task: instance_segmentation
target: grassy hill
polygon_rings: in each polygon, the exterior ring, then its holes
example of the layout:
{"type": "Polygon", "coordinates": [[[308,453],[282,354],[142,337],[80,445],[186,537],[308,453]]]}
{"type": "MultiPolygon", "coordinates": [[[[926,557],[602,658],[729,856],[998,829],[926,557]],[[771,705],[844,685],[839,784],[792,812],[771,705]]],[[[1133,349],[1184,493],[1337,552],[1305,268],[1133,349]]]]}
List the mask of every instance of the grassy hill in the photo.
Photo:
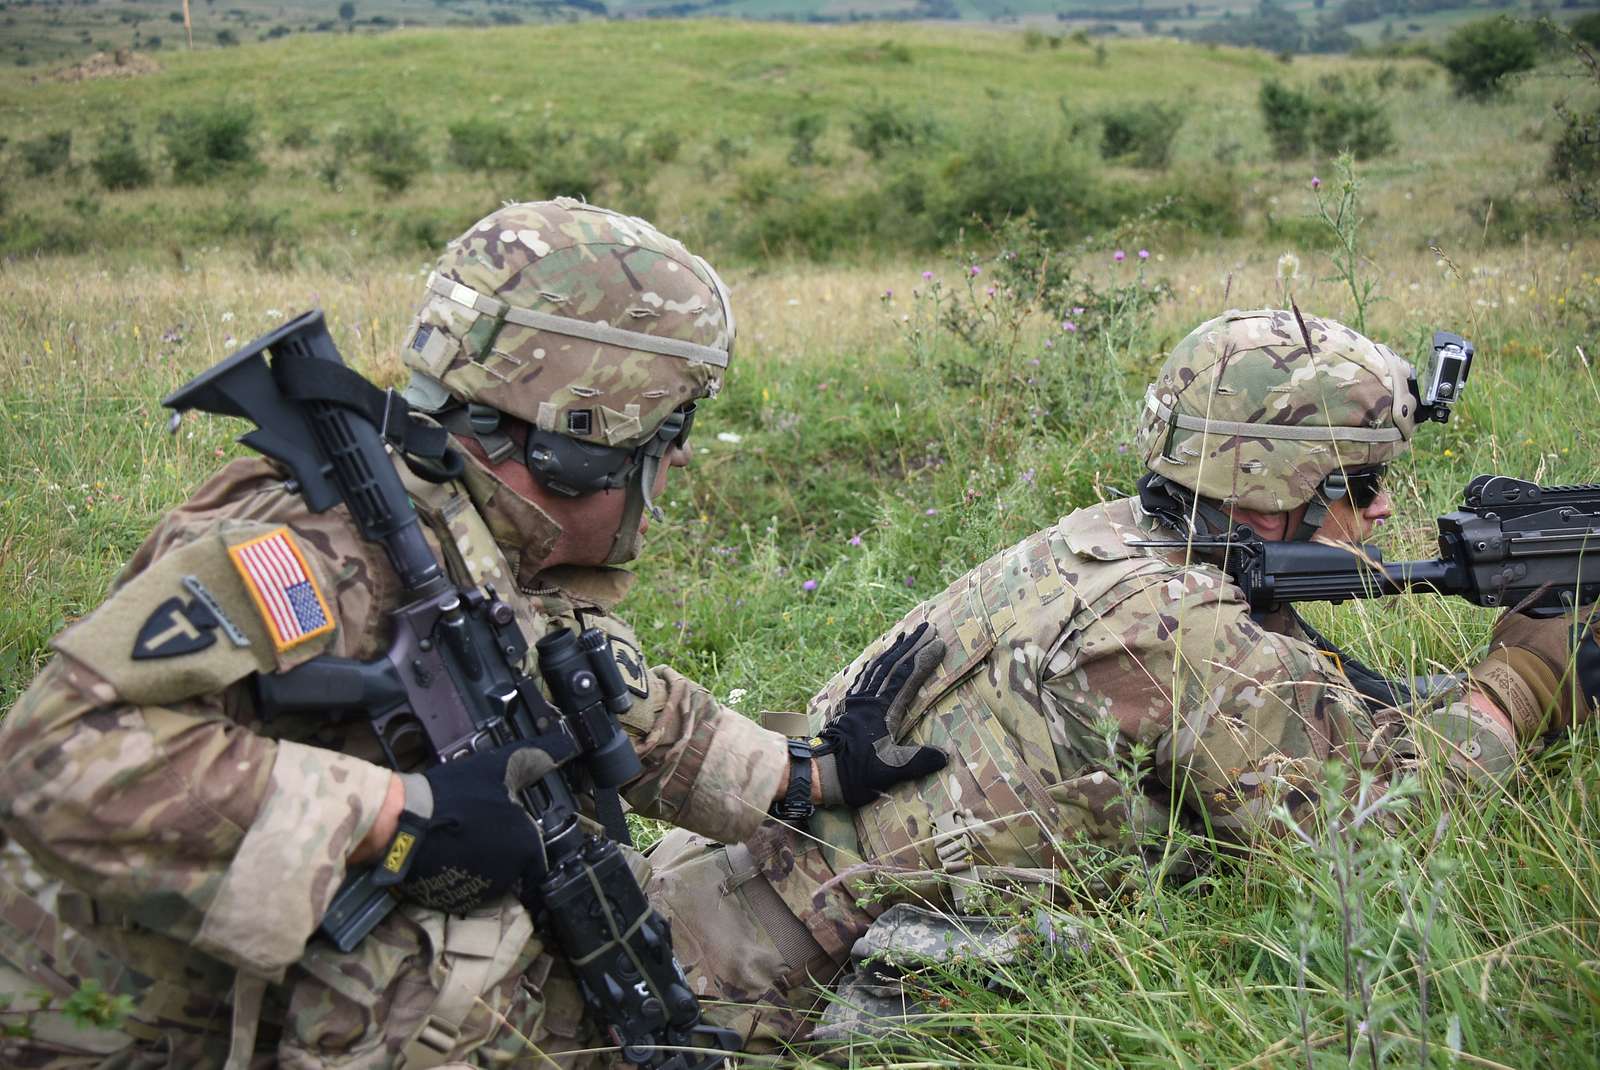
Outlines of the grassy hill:
{"type": "MultiPolygon", "coordinates": [[[[1429,63],[1295,58],[1154,40],[1027,45],[1022,35],[960,27],[764,25],[706,20],[318,35],[156,57],[162,69],[146,76],[64,83],[9,68],[0,86],[0,709],[28,685],[56,629],[91,610],[158,516],[239,447],[233,421],[192,418],[170,437],[157,399],[246,340],[312,304],[324,308],[347,360],[387,384],[427,266],[444,241],[501,200],[587,189],[595,201],[644,212],[712,258],[729,278],[741,330],[728,388],[696,421],[694,467],[675,474],[624,611],[648,652],[748,710],[793,708],[900,615],[1003,546],[1134,481],[1131,430],[1150,374],[1177,338],[1222,310],[1287,302],[1350,322],[1415,357],[1434,326],[1458,329],[1479,343],[1479,363],[1453,421],[1424,429],[1390,477],[1398,508],[1383,537],[1391,560],[1430,554],[1434,522],[1473,474],[1498,470],[1552,483],[1600,480],[1593,406],[1599,401],[1600,238],[1571,219],[1546,177],[1558,96],[1592,107],[1595,92],[1551,62],[1487,105],[1461,103],[1429,63]],[[1331,146],[1280,161],[1257,100],[1270,79],[1326,100],[1379,100],[1394,146],[1357,165],[1349,201],[1331,146]],[[1181,114],[1165,168],[1102,152],[1109,128],[1150,118],[1149,104],[1181,114]],[[147,187],[108,191],[94,169],[124,120],[153,177],[147,187]]],[[[1600,732],[1553,744],[1509,783],[1457,792],[1425,773],[1383,828],[1328,833],[1313,847],[1267,842],[1184,883],[1078,862],[1061,902],[1014,906],[1033,936],[1015,964],[925,973],[929,1014],[897,1047],[862,1046],[854,1064],[877,1067],[1567,1067],[1600,1065],[1600,732]]],[[[1488,634],[1492,613],[1421,597],[1312,609],[1313,622],[1363,659],[1395,674],[1462,669],[1488,634]]]]}
{"type": "MultiPolygon", "coordinates": [[[[184,28],[180,0],[96,0],[92,3],[69,3],[62,0],[0,0],[0,62],[31,67],[51,67],[99,52],[129,49],[161,54],[188,48],[221,48],[293,35],[373,34],[414,27],[490,27],[537,23],[563,23],[581,19],[696,16],[794,21],[931,20],[1029,27],[1052,36],[1084,30],[1111,35],[1191,35],[1220,20],[1248,16],[1260,0],[998,0],[352,0],[348,6],[320,0],[228,0],[191,3],[191,29],[184,28]]],[[[1398,14],[1350,27],[1371,44],[1387,22],[1394,40],[1430,40],[1455,21],[1503,11],[1540,14],[1548,6],[1540,0],[1449,0],[1451,17],[1398,14]]],[[[1283,6],[1309,24],[1336,11],[1340,0],[1284,0],[1283,6]]],[[[1571,18],[1592,0],[1578,0],[1549,13],[1557,19],[1571,18]]]]}
{"type": "Polygon", "coordinates": [[[1462,207],[1485,197],[1519,206],[1490,220],[1501,241],[1556,219],[1543,188],[1544,150],[1502,152],[1508,134],[1534,144],[1552,123],[1551,104],[1569,84],[1544,77],[1483,106],[1461,104],[1431,63],[1303,59],[1288,66],[1258,51],[1194,46],[1156,39],[1031,49],[1011,32],[902,26],[807,27],[696,20],[309,37],[225,50],[164,55],[151,75],[57,83],[17,70],[0,72],[0,134],[9,140],[0,251],[90,250],[167,256],[221,243],[253,249],[265,264],[296,256],[430,250],[503,198],[584,194],[659,218],[709,249],[754,260],[792,254],[821,257],[937,247],[974,219],[1033,213],[1070,241],[1131,221],[1171,243],[1192,244],[1244,232],[1294,230],[1273,198],[1301,186],[1338,146],[1282,163],[1269,144],[1257,97],[1268,79],[1324,94],[1330,75],[1357,100],[1377,100],[1400,148],[1366,167],[1374,202],[1416,247],[1484,232],[1484,212],[1462,207]],[[1155,106],[1178,123],[1156,167],[1106,154],[1105,124],[1141,124],[1155,106]],[[109,192],[87,164],[122,135],[153,177],[145,188],[109,192]],[[25,150],[50,135],[71,139],[58,173],[32,176],[25,150]],[[220,138],[238,155],[189,168],[179,154],[215,153],[220,138]]]}

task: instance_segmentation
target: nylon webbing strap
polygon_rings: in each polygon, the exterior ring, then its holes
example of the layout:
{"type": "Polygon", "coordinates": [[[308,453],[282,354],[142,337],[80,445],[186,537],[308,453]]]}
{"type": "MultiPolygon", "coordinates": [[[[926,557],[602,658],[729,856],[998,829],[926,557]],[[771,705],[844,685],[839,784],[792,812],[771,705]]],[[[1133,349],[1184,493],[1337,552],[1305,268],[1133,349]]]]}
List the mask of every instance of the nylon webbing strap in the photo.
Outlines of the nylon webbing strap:
{"type": "Polygon", "coordinates": [[[443,457],[448,444],[448,435],[444,429],[412,420],[410,404],[396,391],[383,391],[349,367],[324,360],[288,353],[276,355],[272,365],[275,380],[288,398],[295,401],[319,401],[349,408],[366,417],[387,441],[402,452],[435,459],[443,457]]]}
{"type": "Polygon", "coordinates": [[[289,400],[322,402],[349,408],[367,419],[379,432],[381,437],[399,453],[413,471],[429,481],[440,482],[459,477],[464,464],[458,454],[449,448],[449,433],[443,428],[414,419],[411,405],[399,392],[381,390],[348,366],[292,353],[276,354],[271,369],[278,386],[289,400]]]}
{"type": "Polygon", "coordinates": [[[617,789],[596,787],[593,792],[593,799],[596,818],[605,829],[609,838],[627,847],[632,847],[633,843],[617,789]]]}
{"type": "Polygon", "coordinates": [[[1400,442],[1403,437],[1398,427],[1374,428],[1270,424],[1215,420],[1178,413],[1158,399],[1152,389],[1146,394],[1146,408],[1170,427],[1224,436],[1237,436],[1280,440],[1369,443],[1400,442]]]}
{"type": "Polygon", "coordinates": [[[673,338],[635,332],[609,325],[513,307],[497,299],[481,293],[464,284],[445,279],[435,273],[430,276],[428,287],[430,291],[480,313],[517,325],[603,344],[676,357],[721,368],[728,367],[729,353],[725,350],[673,338]]]}

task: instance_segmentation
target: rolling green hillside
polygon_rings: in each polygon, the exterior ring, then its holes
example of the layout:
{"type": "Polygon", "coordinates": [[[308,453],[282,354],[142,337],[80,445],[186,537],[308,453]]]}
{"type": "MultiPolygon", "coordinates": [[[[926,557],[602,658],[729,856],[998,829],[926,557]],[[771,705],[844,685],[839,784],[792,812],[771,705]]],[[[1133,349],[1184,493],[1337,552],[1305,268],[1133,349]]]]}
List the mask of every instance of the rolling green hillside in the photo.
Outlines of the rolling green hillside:
{"type": "Polygon", "coordinates": [[[1076,241],[1124,223],[1180,246],[1251,232],[1279,241],[1300,225],[1278,202],[1329,163],[1339,144],[1314,145],[1303,159],[1277,159],[1257,101],[1267,80],[1376,104],[1395,148],[1366,165],[1369,198],[1414,248],[1469,235],[1507,240],[1558,222],[1543,178],[1552,101],[1574,88],[1566,79],[1533,78],[1514,94],[1478,106],[1455,99],[1434,64],[1310,58],[1286,66],[1265,53],[1160,40],[1064,42],[1059,48],[1030,49],[1020,35],[1003,31],[883,25],[822,27],[686,19],[291,38],[232,49],[163,54],[152,74],[61,83],[0,69],[1,252],[87,251],[179,257],[220,244],[274,265],[303,256],[424,255],[502,199],[582,194],[660,219],[712,251],[756,261],[794,254],[820,259],[941,246],[974,221],[1031,215],[1063,241],[1076,241]],[[1108,124],[1138,131],[1153,118],[1173,124],[1154,162],[1108,150],[1108,124]],[[120,144],[141,163],[140,182],[101,175],[106,146],[120,144]],[[40,165],[30,155],[52,137],[64,148],[40,165]],[[1486,203],[1500,203],[1489,234],[1486,203]]]}
{"type": "MultiPolygon", "coordinates": [[[[370,34],[417,27],[488,27],[606,18],[702,16],[803,21],[896,20],[962,22],[1030,28],[1053,37],[1083,32],[1124,36],[1156,34],[1190,36],[1224,20],[1246,17],[1256,10],[1259,0],[786,0],[348,0],[226,0],[191,3],[191,32],[183,25],[181,0],[3,0],[0,4],[0,62],[29,67],[55,67],[95,53],[123,49],[162,54],[190,47],[210,49],[305,34],[370,34]]],[[[1500,11],[1540,14],[1550,6],[1542,0],[1395,0],[1384,17],[1343,18],[1340,0],[1285,0],[1279,5],[1296,14],[1307,27],[1325,17],[1372,44],[1387,26],[1390,40],[1432,40],[1454,22],[1500,11]],[[1424,13],[1436,6],[1445,6],[1453,17],[1443,19],[1424,13]]],[[[1564,20],[1595,0],[1572,0],[1549,14],[1564,20]]],[[[1286,40],[1276,47],[1298,50],[1286,40]]]]}

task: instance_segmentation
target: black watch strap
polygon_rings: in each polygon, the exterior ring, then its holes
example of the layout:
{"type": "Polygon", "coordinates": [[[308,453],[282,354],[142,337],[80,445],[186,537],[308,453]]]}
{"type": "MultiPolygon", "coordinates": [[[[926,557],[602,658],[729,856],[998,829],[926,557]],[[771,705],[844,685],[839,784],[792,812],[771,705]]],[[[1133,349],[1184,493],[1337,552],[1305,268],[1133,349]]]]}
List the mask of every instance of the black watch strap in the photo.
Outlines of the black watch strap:
{"type": "Polygon", "coordinates": [[[769,811],[772,816],[789,825],[803,826],[816,810],[812,800],[812,766],[813,750],[808,741],[790,738],[788,742],[788,751],[790,758],[790,769],[787,789],[782,800],[774,804],[769,811]]]}

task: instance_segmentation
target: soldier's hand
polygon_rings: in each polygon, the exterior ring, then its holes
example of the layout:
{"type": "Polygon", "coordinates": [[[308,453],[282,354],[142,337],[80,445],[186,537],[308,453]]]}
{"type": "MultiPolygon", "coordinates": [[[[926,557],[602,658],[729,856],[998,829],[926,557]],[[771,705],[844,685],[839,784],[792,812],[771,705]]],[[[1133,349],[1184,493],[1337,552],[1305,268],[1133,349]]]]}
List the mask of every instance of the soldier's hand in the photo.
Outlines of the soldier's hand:
{"type": "Polygon", "coordinates": [[[920,778],[945,767],[949,759],[937,748],[895,743],[901,725],[917,694],[942,660],[946,647],[925,622],[908,635],[903,632],[889,648],[866,664],[845,696],[841,712],[820,734],[821,743],[815,751],[823,805],[861,806],[873,801],[885,790],[904,781],[920,778]]]}
{"type": "Polygon", "coordinates": [[[1508,611],[1499,619],[1491,637],[1488,656],[1469,672],[1472,686],[1482,691],[1511,718],[1518,738],[1527,741],[1551,729],[1563,729],[1587,719],[1600,699],[1600,604],[1580,608],[1573,612],[1543,619],[1508,611]]]}
{"type": "Polygon", "coordinates": [[[406,802],[394,840],[378,863],[378,884],[394,884],[400,898],[449,913],[462,914],[524,886],[530,887],[545,876],[544,848],[538,831],[516,794],[552,771],[575,750],[566,737],[558,735],[507,745],[405,776],[406,802]]]}

